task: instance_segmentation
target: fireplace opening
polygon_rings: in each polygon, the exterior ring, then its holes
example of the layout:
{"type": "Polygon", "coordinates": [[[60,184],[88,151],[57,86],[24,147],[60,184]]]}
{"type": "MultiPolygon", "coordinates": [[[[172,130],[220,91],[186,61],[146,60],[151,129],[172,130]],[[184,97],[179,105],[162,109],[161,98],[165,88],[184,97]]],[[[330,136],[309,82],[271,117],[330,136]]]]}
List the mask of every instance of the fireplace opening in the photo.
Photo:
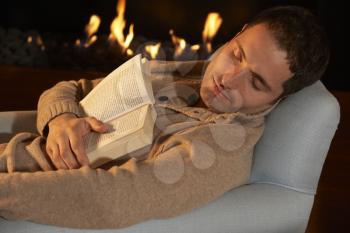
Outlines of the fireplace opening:
{"type": "Polygon", "coordinates": [[[62,2],[53,4],[45,2],[37,3],[24,2],[14,7],[14,3],[9,7],[11,16],[5,23],[5,27],[0,25],[0,64],[46,68],[54,68],[70,70],[84,70],[108,72],[137,53],[141,53],[149,59],[168,60],[190,60],[207,59],[213,51],[224,43],[225,39],[229,39],[234,31],[238,31],[244,18],[253,13],[251,8],[247,7],[243,1],[226,4],[226,8],[220,8],[219,4],[208,1],[201,3],[195,2],[151,1],[146,4],[140,1],[126,0],[107,1],[103,4],[87,1],[62,2]],[[230,14],[234,15],[233,20],[224,21],[224,17],[230,14]],[[217,34],[221,39],[216,39],[217,34]],[[50,16],[51,12],[55,16],[50,16]]]}
{"type": "Polygon", "coordinates": [[[345,51],[342,47],[345,43],[341,25],[346,22],[344,7],[326,0],[298,1],[283,1],[279,0],[257,1],[250,0],[222,1],[204,0],[200,1],[182,0],[177,1],[167,0],[106,0],[102,1],[90,0],[33,1],[9,0],[0,2],[0,65],[10,65],[22,67],[29,67],[85,71],[109,72],[136,53],[141,53],[150,59],[169,60],[183,60],[206,59],[218,48],[235,35],[245,23],[263,9],[279,5],[298,5],[308,8],[319,17],[329,36],[332,57],[323,81],[329,87],[333,89],[348,90],[350,86],[345,76],[345,51]],[[111,24],[115,25],[114,34],[111,29],[111,24]],[[205,29],[205,25],[211,25],[211,29],[205,29]],[[203,36],[205,30],[208,34],[203,36]]]}

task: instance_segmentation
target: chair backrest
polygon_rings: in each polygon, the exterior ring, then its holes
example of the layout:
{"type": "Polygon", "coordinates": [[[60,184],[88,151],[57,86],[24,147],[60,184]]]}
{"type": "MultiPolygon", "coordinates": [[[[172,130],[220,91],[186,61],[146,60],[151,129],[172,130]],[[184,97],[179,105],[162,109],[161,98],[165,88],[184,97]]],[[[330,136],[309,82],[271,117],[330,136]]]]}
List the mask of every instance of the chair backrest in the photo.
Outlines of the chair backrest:
{"type": "Polygon", "coordinates": [[[340,118],[340,108],[337,100],[325,87],[320,80],[316,83],[282,100],[270,114],[266,118],[266,125],[263,135],[255,147],[253,167],[250,182],[255,183],[259,182],[266,183],[272,183],[284,186],[296,190],[314,194],[316,190],[323,165],[333,137],[338,126],[340,118]]]}

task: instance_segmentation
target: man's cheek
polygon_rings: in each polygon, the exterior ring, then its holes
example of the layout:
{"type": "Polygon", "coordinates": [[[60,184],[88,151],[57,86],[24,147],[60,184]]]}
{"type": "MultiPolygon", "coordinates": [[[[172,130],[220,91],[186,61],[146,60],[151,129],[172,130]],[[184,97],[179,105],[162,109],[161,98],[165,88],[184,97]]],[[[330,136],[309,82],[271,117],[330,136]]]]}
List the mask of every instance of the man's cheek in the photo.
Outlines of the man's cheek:
{"type": "Polygon", "coordinates": [[[239,91],[235,89],[231,89],[227,95],[228,95],[230,100],[230,104],[232,108],[234,111],[238,111],[240,109],[244,106],[244,99],[240,91],[239,91]]]}
{"type": "Polygon", "coordinates": [[[224,93],[230,96],[229,100],[225,100],[219,97],[209,93],[208,104],[215,110],[221,112],[234,112],[239,111],[243,106],[243,102],[244,104],[243,98],[239,91],[235,90],[231,90],[230,93],[224,93]]]}
{"type": "Polygon", "coordinates": [[[229,112],[229,105],[226,104],[221,101],[216,97],[212,97],[209,101],[209,107],[216,112],[222,113],[225,112],[229,112]]]}

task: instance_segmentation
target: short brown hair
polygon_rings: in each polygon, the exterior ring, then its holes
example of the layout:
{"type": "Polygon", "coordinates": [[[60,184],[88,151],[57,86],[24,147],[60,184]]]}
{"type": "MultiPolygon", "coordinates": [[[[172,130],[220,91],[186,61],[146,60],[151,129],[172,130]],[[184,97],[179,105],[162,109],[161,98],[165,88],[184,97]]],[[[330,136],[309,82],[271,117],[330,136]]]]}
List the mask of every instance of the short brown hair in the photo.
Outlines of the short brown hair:
{"type": "Polygon", "coordinates": [[[321,78],[325,71],[329,60],[329,53],[328,41],[324,30],[317,21],[316,17],[308,10],[304,8],[296,6],[280,6],[267,9],[258,14],[247,26],[249,27],[261,23],[266,23],[277,41],[279,47],[283,50],[287,52],[287,57],[289,64],[289,68],[293,75],[292,77],[283,83],[283,92],[277,99],[281,98],[296,92],[307,86],[311,85],[321,78]]]}

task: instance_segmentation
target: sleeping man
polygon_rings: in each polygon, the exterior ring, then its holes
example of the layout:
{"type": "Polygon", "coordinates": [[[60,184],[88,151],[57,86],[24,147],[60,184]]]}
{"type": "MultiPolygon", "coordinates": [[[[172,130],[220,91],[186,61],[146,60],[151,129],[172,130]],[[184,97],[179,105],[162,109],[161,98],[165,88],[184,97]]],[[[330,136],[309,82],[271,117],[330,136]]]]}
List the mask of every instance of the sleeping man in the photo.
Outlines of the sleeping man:
{"type": "Polygon", "coordinates": [[[83,137],[92,131],[102,133],[106,132],[106,126],[97,119],[84,116],[78,104],[102,79],[60,82],[42,94],[38,104],[37,127],[39,134],[25,132],[15,135],[9,142],[0,145],[0,216],[7,219],[21,219],[47,224],[77,228],[121,228],[150,219],[178,216],[211,202],[230,190],[247,183],[249,179],[254,148],[263,133],[265,117],[283,98],[312,84],[321,78],[327,66],[329,55],[325,34],[311,13],[300,7],[287,6],[267,9],[245,25],[239,33],[218,50],[210,61],[180,62],[169,62],[151,61],[152,84],[156,102],[157,117],[152,145],[146,149],[128,154],[124,161],[114,161],[95,169],[90,168],[83,144],[83,137]]]}

